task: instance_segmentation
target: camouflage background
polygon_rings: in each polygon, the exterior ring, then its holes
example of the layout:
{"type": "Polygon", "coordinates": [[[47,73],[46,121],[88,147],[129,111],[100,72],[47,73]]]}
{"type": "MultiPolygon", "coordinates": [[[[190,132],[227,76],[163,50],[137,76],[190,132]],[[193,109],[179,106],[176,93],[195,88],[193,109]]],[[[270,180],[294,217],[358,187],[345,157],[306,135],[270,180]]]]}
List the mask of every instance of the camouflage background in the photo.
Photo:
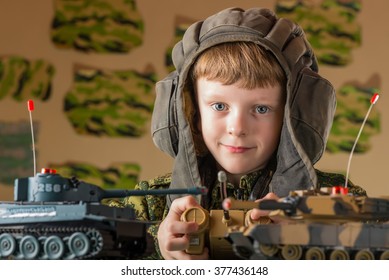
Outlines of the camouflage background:
{"type": "MultiPolygon", "coordinates": [[[[375,87],[365,87],[351,84],[341,87],[337,92],[337,107],[327,146],[327,151],[332,153],[341,152],[349,152],[351,151],[358,133],[362,124],[366,113],[370,106],[370,100],[374,93],[380,91],[375,87]]],[[[355,148],[355,153],[362,153],[367,151],[371,148],[370,137],[380,132],[381,123],[380,118],[380,113],[376,110],[372,110],[367,120],[360,138],[355,148]]]]}
{"type": "MultiPolygon", "coordinates": [[[[21,122],[15,123],[0,122],[0,130],[1,134],[0,141],[0,182],[9,185],[13,185],[15,178],[22,177],[27,177],[34,173],[33,166],[33,156],[31,146],[31,138],[30,123],[22,121],[21,122]]],[[[35,132],[39,132],[39,125],[34,122],[34,128],[35,132]]],[[[39,156],[38,151],[35,156],[39,156]]]]}
{"type": "Polygon", "coordinates": [[[360,46],[361,42],[361,27],[357,20],[358,14],[361,8],[361,2],[358,0],[346,1],[340,0],[324,0],[320,1],[298,0],[279,0],[276,4],[276,13],[281,17],[288,18],[298,23],[304,30],[308,39],[315,51],[317,58],[320,63],[338,66],[343,66],[349,64],[352,60],[352,50],[360,46]]]}
{"type": "Polygon", "coordinates": [[[140,170],[140,166],[136,164],[128,163],[115,163],[104,169],[96,167],[88,163],[74,162],[68,162],[60,164],[51,164],[50,167],[56,170],[60,174],[65,177],[71,178],[72,177],[76,177],[85,181],[86,182],[108,189],[112,189],[114,188],[121,189],[125,189],[132,188],[138,182],[138,178],[140,170]]]}
{"type": "Polygon", "coordinates": [[[35,60],[31,60],[18,56],[11,56],[1,57],[0,53],[0,100],[8,95],[17,101],[25,101],[32,98],[43,100],[47,100],[51,94],[52,80],[55,73],[55,69],[49,62],[42,59],[35,60]]]}
{"type": "MultiPolygon", "coordinates": [[[[31,147],[31,137],[28,124],[28,115],[22,102],[32,99],[41,101],[35,128],[38,160],[44,165],[58,168],[60,173],[71,174],[107,187],[133,186],[146,168],[152,169],[156,160],[151,149],[141,147],[149,136],[149,124],[153,107],[155,82],[174,69],[171,60],[171,50],[191,23],[227,6],[232,6],[232,2],[213,1],[205,6],[201,2],[189,2],[181,7],[174,7],[171,1],[161,4],[130,0],[46,0],[32,4],[26,0],[21,0],[17,3],[1,3],[2,10],[9,14],[7,7],[12,7],[15,20],[11,22],[1,22],[0,35],[5,38],[0,48],[0,185],[12,186],[14,178],[31,175],[32,166],[31,147]],[[47,152],[48,137],[56,124],[64,140],[57,144],[66,156],[57,157],[57,153],[47,152]],[[75,158],[65,151],[78,151],[83,155],[75,158]],[[161,11],[150,12],[150,5],[157,5],[161,11]],[[161,35],[161,28],[167,25],[170,30],[161,35]],[[123,151],[122,146],[129,147],[129,156],[123,151]],[[90,156],[85,156],[88,147],[90,141],[90,156]],[[71,139],[81,144],[66,143],[71,139]],[[199,8],[195,12],[190,9],[195,6],[199,8]],[[41,22],[42,11],[46,11],[41,22]],[[95,151],[96,144],[101,150],[95,151]],[[167,21],[169,14],[173,20],[167,21]],[[39,33],[43,38],[37,39],[39,33]]],[[[322,71],[341,73],[345,76],[341,83],[336,84],[338,105],[327,148],[329,154],[347,156],[368,108],[371,94],[382,89],[384,79],[371,72],[362,79],[358,77],[352,79],[342,70],[355,65],[355,55],[367,42],[363,40],[360,14],[368,4],[362,0],[300,0],[256,1],[247,0],[238,3],[244,8],[255,6],[266,6],[274,9],[281,16],[297,21],[303,28],[315,51],[322,71]]],[[[367,154],[372,148],[372,137],[380,134],[382,127],[382,112],[377,108],[373,109],[356,150],[357,154],[367,154]]],[[[167,159],[162,157],[161,169],[170,171],[167,159]]],[[[335,172],[343,172],[337,166],[335,172]]]]}
{"type": "Polygon", "coordinates": [[[133,47],[141,46],[144,26],[142,18],[137,9],[135,0],[87,0],[81,1],[55,0],[55,16],[52,22],[52,40],[56,46],[63,48],[73,48],[80,51],[87,52],[96,52],[100,53],[109,52],[116,52],[121,53],[130,51],[133,47]]]}
{"type": "Polygon", "coordinates": [[[66,94],[64,103],[64,110],[69,120],[77,133],[98,136],[103,135],[113,137],[119,136],[136,137],[143,135],[146,130],[146,124],[151,118],[154,100],[154,86],[156,79],[154,74],[142,74],[135,71],[113,71],[85,68],[77,66],[74,75],[74,83],[71,90],[66,94]]]}

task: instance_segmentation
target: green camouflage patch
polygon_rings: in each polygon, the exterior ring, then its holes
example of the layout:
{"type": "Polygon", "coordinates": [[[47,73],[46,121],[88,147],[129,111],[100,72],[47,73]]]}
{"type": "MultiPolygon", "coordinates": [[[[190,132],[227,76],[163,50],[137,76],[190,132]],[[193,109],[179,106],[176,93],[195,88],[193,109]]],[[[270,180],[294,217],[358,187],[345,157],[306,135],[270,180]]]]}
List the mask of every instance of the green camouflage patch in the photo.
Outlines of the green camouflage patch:
{"type": "Polygon", "coordinates": [[[317,1],[299,0],[278,0],[276,6],[276,12],[278,16],[288,18],[299,24],[304,30],[308,39],[312,46],[319,62],[325,64],[342,66],[351,63],[351,51],[355,48],[360,46],[361,42],[361,27],[356,23],[356,19],[361,7],[361,0],[321,0],[317,1]]]}
{"type": "Polygon", "coordinates": [[[79,134],[93,135],[100,136],[105,135],[113,137],[115,136],[136,137],[142,136],[147,129],[146,124],[151,118],[155,96],[153,91],[156,80],[155,74],[141,74],[135,71],[108,71],[93,69],[79,68],[74,74],[75,83],[72,89],[65,97],[65,111],[72,125],[79,134]]]}
{"type": "MultiPolygon", "coordinates": [[[[374,93],[379,90],[375,87],[366,87],[354,85],[345,85],[337,92],[337,107],[332,128],[330,134],[326,147],[327,151],[332,153],[339,152],[350,152],[357,136],[365,116],[370,106],[370,100],[374,93]]],[[[359,140],[355,148],[355,153],[363,153],[370,149],[370,137],[380,132],[380,115],[378,111],[373,109],[370,114],[359,140]]]]}
{"type": "MultiPolygon", "coordinates": [[[[316,171],[318,179],[318,188],[327,187],[341,186],[345,186],[345,176],[340,173],[339,174],[335,173],[323,172],[319,170],[316,169],[316,171]]],[[[366,196],[367,194],[366,190],[358,185],[354,185],[349,179],[347,183],[348,192],[354,195],[362,196],[366,196]]]]}
{"type": "Polygon", "coordinates": [[[195,20],[182,17],[177,17],[175,21],[175,34],[172,42],[168,48],[165,53],[165,65],[167,68],[168,72],[171,72],[175,70],[172,59],[172,52],[173,48],[175,45],[177,43],[182,39],[185,32],[190,25],[195,22],[195,20]]]}
{"type": "Polygon", "coordinates": [[[136,2],[133,0],[55,0],[55,16],[52,23],[52,40],[56,46],[64,48],[73,48],[77,50],[85,52],[108,53],[124,53],[128,52],[135,47],[141,45],[142,41],[144,26],[141,16],[137,10],[136,2]]]}
{"type": "Polygon", "coordinates": [[[9,96],[18,101],[25,101],[29,99],[34,99],[47,100],[51,94],[52,79],[55,71],[53,66],[44,60],[28,60],[19,56],[9,56],[0,58],[0,100],[7,96],[9,96]]]}
{"type": "Polygon", "coordinates": [[[117,163],[112,165],[105,169],[98,168],[90,164],[78,162],[68,162],[70,163],[58,164],[50,164],[49,168],[55,169],[61,176],[69,178],[74,177],[91,184],[96,185],[105,189],[133,189],[136,184],[137,184],[140,170],[140,166],[138,164],[130,163],[117,163]]]}
{"type": "MultiPolygon", "coordinates": [[[[30,122],[7,123],[5,122],[0,122],[0,183],[8,185],[13,185],[16,178],[18,178],[34,176],[34,167],[32,150],[31,145],[31,139],[30,122]]],[[[34,130],[37,134],[39,130],[39,125],[34,122],[34,130]]]]}

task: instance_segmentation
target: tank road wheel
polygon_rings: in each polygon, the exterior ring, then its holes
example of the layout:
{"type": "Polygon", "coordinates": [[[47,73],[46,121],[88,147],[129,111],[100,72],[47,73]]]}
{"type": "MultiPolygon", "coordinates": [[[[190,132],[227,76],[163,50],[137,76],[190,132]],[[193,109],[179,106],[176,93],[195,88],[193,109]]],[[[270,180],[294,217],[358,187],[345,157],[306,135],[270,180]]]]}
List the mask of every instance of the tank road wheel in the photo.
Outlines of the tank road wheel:
{"type": "Polygon", "coordinates": [[[27,259],[32,259],[36,258],[39,252],[40,248],[38,240],[33,236],[31,235],[25,235],[21,240],[19,246],[19,250],[24,258],[27,259]]]}
{"type": "Polygon", "coordinates": [[[380,260],[389,260],[389,250],[386,250],[385,252],[384,250],[380,256],[380,260]]]}
{"type": "Polygon", "coordinates": [[[332,251],[329,258],[331,259],[329,260],[348,260],[350,259],[349,254],[348,252],[342,249],[336,249],[332,251]]]}
{"type": "Polygon", "coordinates": [[[282,247],[281,252],[282,257],[286,260],[297,260],[301,258],[302,256],[302,250],[301,246],[297,245],[286,245],[282,247]]]}
{"type": "Polygon", "coordinates": [[[365,249],[363,250],[358,251],[356,255],[355,256],[355,260],[373,260],[375,259],[373,253],[370,251],[365,249]]]}
{"type": "Polygon", "coordinates": [[[322,248],[316,247],[311,247],[306,251],[305,258],[307,260],[324,260],[325,258],[325,254],[322,248]]]}
{"type": "Polygon", "coordinates": [[[259,244],[259,249],[264,255],[272,257],[273,256],[279,251],[279,249],[276,245],[268,244],[259,244]]]}
{"type": "Polygon", "coordinates": [[[14,238],[11,234],[5,233],[4,233],[0,235],[0,257],[7,257],[13,254],[16,248],[16,242],[14,238]]]}
{"type": "Polygon", "coordinates": [[[53,235],[53,236],[48,237],[45,241],[43,248],[45,253],[49,259],[60,259],[63,255],[65,250],[65,246],[61,238],[57,236],[53,235]]]}
{"type": "Polygon", "coordinates": [[[91,253],[94,255],[98,254],[102,249],[104,243],[103,238],[100,232],[96,230],[89,230],[86,234],[86,235],[89,239],[91,244],[91,253]]]}
{"type": "Polygon", "coordinates": [[[83,256],[88,253],[88,252],[90,248],[90,243],[87,237],[84,233],[78,232],[74,232],[70,237],[68,241],[69,250],[76,256],[79,257],[83,256]]]}

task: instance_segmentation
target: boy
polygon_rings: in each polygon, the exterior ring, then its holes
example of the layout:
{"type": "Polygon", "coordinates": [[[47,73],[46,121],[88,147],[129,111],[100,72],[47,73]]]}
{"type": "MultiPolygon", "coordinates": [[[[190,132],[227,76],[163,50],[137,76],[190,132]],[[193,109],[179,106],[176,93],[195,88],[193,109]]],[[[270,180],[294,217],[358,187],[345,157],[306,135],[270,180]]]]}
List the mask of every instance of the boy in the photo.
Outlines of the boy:
{"type": "MultiPolygon", "coordinates": [[[[179,217],[187,208],[201,206],[207,209],[221,209],[221,200],[217,179],[218,171],[223,170],[228,175],[227,196],[245,200],[254,200],[287,196],[290,190],[315,188],[344,184],[344,176],[320,172],[313,167],[322,155],[332,122],[336,101],[332,85],[317,74],[317,62],[312,50],[299,26],[286,19],[278,19],[271,10],[259,8],[246,10],[231,8],[222,11],[188,28],[182,40],[174,47],[172,56],[176,70],[156,85],[157,97],[153,114],[152,129],[155,144],[175,159],[172,173],[148,182],[140,182],[137,188],[183,188],[202,185],[209,189],[208,196],[200,201],[190,196],[126,198],[123,202],[135,208],[141,220],[163,221],[149,230],[155,238],[158,257],[166,259],[204,259],[208,257],[207,249],[202,255],[191,255],[184,253],[189,243],[187,235],[197,230],[197,224],[181,222],[179,217]]],[[[364,194],[364,190],[349,183],[350,192],[364,194]]],[[[255,220],[265,213],[255,210],[250,217],[255,220]]]]}

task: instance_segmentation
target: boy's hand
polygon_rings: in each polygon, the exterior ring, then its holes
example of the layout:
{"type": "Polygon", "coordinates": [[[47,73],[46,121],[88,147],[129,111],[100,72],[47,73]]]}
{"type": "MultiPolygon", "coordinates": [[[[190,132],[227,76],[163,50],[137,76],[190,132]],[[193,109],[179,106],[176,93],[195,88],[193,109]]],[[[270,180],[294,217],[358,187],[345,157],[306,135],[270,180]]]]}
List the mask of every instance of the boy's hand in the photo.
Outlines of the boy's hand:
{"type": "MultiPolygon", "coordinates": [[[[257,221],[261,218],[260,217],[268,216],[271,211],[268,210],[252,209],[250,215],[251,220],[253,221],[257,221]]],[[[276,194],[272,193],[268,193],[266,196],[261,199],[256,200],[256,202],[263,200],[268,199],[278,200],[279,198],[276,194]]]]}
{"type": "Polygon", "coordinates": [[[199,255],[188,255],[185,251],[189,246],[189,238],[187,234],[196,232],[198,229],[197,223],[193,222],[183,222],[180,220],[181,216],[186,209],[194,207],[201,207],[192,196],[186,196],[174,200],[171,205],[169,212],[165,219],[160,224],[158,232],[158,240],[159,246],[162,256],[166,259],[208,259],[208,249],[204,248],[203,254],[199,255]]]}

